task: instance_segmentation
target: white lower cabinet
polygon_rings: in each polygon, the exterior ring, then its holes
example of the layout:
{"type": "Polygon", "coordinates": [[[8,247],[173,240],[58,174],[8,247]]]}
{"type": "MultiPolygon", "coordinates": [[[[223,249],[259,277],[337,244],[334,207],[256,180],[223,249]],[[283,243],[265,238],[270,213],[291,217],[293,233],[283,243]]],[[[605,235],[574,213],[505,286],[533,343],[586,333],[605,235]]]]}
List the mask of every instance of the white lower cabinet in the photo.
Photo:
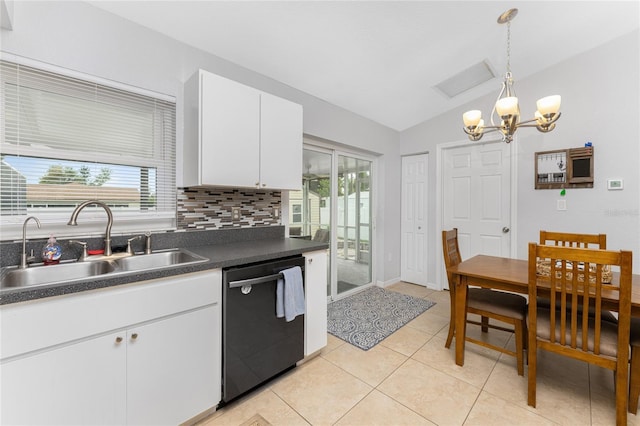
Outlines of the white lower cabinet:
{"type": "Polygon", "coordinates": [[[126,424],[126,350],[115,345],[116,334],[110,334],[44,352],[24,358],[4,363],[0,366],[2,391],[1,418],[2,425],[88,425],[92,424],[119,425],[126,424]]]}
{"type": "Polygon", "coordinates": [[[304,253],[306,261],[305,270],[306,311],[305,318],[305,356],[311,355],[327,345],[327,250],[316,251],[304,253]]]}
{"type": "Polygon", "coordinates": [[[220,399],[220,367],[217,362],[220,358],[219,334],[211,332],[210,324],[218,324],[219,306],[210,306],[165,320],[127,330],[127,423],[134,425],[156,425],[165,424],[176,425],[216,405],[220,399]]]}
{"type": "Polygon", "coordinates": [[[143,282],[123,289],[104,290],[4,306],[0,310],[2,331],[12,335],[15,341],[3,341],[3,358],[0,362],[1,392],[1,424],[125,425],[177,425],[215,406],[220,402],[221,385],[221,272],[217,271],[189,274],[182,277],[143,282]],[[95,333],[81,336],[73,330],[74,326],[86,333],[87,327],[95,333]],[[74,340],[54,342],[70,336],[74,340]]]}

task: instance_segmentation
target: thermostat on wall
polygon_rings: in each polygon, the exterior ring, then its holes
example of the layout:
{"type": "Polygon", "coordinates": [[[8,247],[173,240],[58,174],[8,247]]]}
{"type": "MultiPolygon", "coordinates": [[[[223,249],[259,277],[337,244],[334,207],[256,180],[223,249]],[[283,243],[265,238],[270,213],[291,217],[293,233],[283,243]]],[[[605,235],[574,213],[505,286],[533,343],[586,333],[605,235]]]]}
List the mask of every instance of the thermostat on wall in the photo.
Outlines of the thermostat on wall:
{"type": "Polygon", "coordinates": [[[608,182],[608,190],[622,190],[623,188],[623,180],[621,179],[608,179],[607,184],[608,182]]]}

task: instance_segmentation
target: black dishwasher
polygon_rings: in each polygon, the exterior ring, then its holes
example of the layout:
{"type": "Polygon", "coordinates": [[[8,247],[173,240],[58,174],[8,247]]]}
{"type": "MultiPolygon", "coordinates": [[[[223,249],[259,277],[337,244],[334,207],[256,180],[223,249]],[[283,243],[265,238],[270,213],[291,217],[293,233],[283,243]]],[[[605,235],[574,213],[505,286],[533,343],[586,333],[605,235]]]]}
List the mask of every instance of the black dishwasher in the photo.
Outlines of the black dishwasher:
{"type": "Polygon", "coordinates": [[[272,261],[223,269],[223,317],[222,402],[226,403],[232,400],[293,366],[304,357],[304,315],[300,315],[290,322],[276,316],[276,294],[277,280],[282,277],[280,271],[297,266],[304,270],[305,259],[301,255],[272,261]]]}

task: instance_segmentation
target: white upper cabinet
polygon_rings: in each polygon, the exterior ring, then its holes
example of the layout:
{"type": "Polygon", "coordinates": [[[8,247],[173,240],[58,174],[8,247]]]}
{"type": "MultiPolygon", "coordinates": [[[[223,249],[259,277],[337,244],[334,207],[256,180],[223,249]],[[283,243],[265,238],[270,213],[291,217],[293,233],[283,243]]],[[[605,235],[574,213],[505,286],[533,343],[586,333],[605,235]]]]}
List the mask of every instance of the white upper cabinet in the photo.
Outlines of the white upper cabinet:
{"type": "Polygon", "coordinates": [[[201,70],[186,83],[185,93],[184,186],[218,186],[292,190],[301,189],[302,165],[302,106],[289,101],[205,71],[201,70]]]}
{"type": "Polygon", "coordinates": [[[261,117],[260,136],[260,183],[262,187],[288,189],[301,189],[302,175],[302,106],[272,95],[262,92],[260,100],[261,117]]]}
{"type": "MultiPolygon", "coordinates": [[[[248,187],[255,186],[259,180],[260,140],[260,92],[251,88],[213,74],[203,72],[201,76],[200,105],[200,150],[199,167],[201,171],[200,184],[248,187]]],[[[185,168],[193,165],[185,164],[185,168]]]]}

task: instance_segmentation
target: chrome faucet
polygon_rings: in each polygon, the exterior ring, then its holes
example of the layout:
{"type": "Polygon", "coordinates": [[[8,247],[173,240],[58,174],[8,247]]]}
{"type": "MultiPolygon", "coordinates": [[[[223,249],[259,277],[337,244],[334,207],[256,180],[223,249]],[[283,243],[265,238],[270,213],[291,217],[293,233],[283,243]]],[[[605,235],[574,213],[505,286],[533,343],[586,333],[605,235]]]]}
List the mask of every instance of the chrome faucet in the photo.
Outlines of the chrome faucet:
{"type": "Polygon", "coordinates": [[[105,241],[104,254],[106,256],[112,255],[111,242],[111,231],[113,223],[113,216],[111,211],[109,207],[104,203],[100,201],[96,200],[89,200],[82,203],[75,208],[67,225],[73,226],[77,226],[77,218],[80,211],[85,207],[89,205],[94,204],[103,208],[107,215],[108,220],[106,229],[104,243],[105,241]]]}
{"type": "Polygon", "coordinates": [[[27,265],[28,257],[26,253],[26,226],[29,220],[33,219],[36,223],[38,228],[41,228],[41,224],[37,217],[33,216],[28,216],[25,220],[23,224],[22,245],[22,249],[21,260],[19,268],[22,269],[26,269],[27,265]]]}

